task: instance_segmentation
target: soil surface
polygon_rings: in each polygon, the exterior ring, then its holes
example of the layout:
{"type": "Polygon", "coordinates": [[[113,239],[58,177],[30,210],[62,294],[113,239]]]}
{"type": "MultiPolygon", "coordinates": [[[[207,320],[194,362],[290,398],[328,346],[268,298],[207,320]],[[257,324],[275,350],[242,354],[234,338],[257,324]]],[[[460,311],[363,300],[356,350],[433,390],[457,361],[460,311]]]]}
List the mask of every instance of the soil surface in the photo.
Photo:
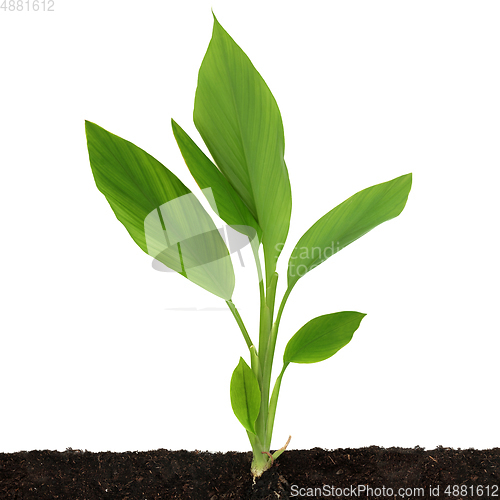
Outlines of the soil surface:
{"type": "Polygon", "coordinates": [[[46,500],[95,500],[116,499],[123,500],[148,499],[174,500],[271,499],[307,498],[424,499],[447,498],[452,499],[491,498],[500,500],[500,448],[486,450],[438,448],[434,450],[390,448],[373,447],[329,451],[321,449],[286,451],[266,473],[253,485],[250,471],[251,453],[217,453],[158,450],[154,451],[121,453],[107,452],[98,453],[69,449],[64,452],[52,451],[36,451],[0,454],[0,499],[46,500]]]}

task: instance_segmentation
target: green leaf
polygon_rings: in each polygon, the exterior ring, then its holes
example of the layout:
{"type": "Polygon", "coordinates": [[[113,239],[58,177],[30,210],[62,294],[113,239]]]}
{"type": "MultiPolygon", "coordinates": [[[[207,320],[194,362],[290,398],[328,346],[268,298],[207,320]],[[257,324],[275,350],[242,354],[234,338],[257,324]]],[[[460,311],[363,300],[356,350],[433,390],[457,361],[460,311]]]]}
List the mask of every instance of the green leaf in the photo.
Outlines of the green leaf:
{"type": "Polygon", "coordinates": [[[238,194],[220,171],[180,126],[172,118],[172,125],[173,133],[187,166],[198,185],[202,190],[213,209],[221,219],[234,229],[246,235],[251,239],[257,235],[261,241],[262,232],[255,219],[238,194]]]}
{"type": "Polygon", "coordinates": [[[287,168],[284,159],[284,134],[281,116],[276,102],[268,87],[247,56],[222,27],[214,16],[214,24],[212,38],[200,68],[194,106],[194,122],[216,164],[248,208],[262,230],[267,283],[269,283],[276,268],[276,262],[288,234],[291,210],[291,191],[287,168]]]}
{"type": "Polygon", "coordinates": [[[87,142],[90,162],[97,188],[103,193],[119,221],[123,224],[133,239],[142,250],[205,289],[226,300],[231,298],[235,282],[234,272],[227,248],[212,220],[194,195],[177,177],[153,157],[135,145],[107,131],[93,123],[86,121],[87,142]]]}
{"type": "Polygon", "coordinates": [[[318,317],[308,322],[291,338],[286,347],[283,358],[285,366],[291,362],[298,363],[312,363],[321,361],[329,358],[348,343],[359,326],[365,314],[357,312],[339,312],[337,313],[329,314],[318,317]]]}
{"type": "Polygon", "coordinates": [[[254,426],[260,410],[261,394],[258,382],[256,377],[252,370],[241,357],[239,363],[233,373],[231,380],[230,389],[231,404],[234,413],[246,430],[255,434],[255,430],[254,426]]]}
{"type": "Polygon", "coordinates": [[[288,266],[288,289],[292,288],[299,278],[323,262],[332,255],[356,240],[380,224],[399,215],[405,206],[412,185],[412,175],[411,173],[386,182],[370,187],[355,194],[333,209],[320,219],[302,236],[291,254],[288,266]]]}

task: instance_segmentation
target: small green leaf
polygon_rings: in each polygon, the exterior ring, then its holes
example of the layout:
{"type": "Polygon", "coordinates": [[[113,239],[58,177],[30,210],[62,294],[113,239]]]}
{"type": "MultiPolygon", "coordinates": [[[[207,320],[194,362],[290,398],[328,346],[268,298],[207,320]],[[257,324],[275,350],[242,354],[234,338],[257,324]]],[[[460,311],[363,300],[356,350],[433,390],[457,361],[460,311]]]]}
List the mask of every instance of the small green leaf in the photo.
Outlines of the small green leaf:
{"type": "Polygon", "coordinates": [[[312,363],[321,361],[329,358],[348,343],[359,326],[365,314],[357,312],[339,312],[321,316],[314,319],[305,324],[290,340],[287,345],[285,350],[283,359],[285,366],[290,362],[299,363],[312,363]]]}
{"type": "Polygon", "coordinates": [[[229,301],[234,289],[235,277],[228,249],[207,212],[187,187],[171,172],[153,157],[135,145],[109,132],[93,123],[86,121],[86,134],[90,163],[97,187],[105,196],[116,216],[142,250],[203,288],[229,301]]]}
{"type": "Polygon", "coordinates": [[[405,206],[412,185],[412,173],[398,177],[390,181],[367,188],[355,194],[333,209],[320,219],[302,236],[291,254],[288,266],[288,288],[292,288],[301,277],[340,250],[356,240],[380,224],[399,215],[405,206]]]}
{"type": "Polygon", "coordinates": [[[284,133],[280,111],[270,90],[247,56],[222,27],[215,17],[212,38],[199,71],[194,110],[194,122],[215,163],[246,205],[262,230],[267,283],[269,283],[276,268],[276,262],[285,242],[288,233],[291,213],[291,191],[287,168],[284,159],[284,133]]]}
{"type": "Polygon", "coordinates": [[[241,357],[239,363],[234,371],[231,379],[230,390],[231,403],[233,411],[240,422],[246,430],[255,434],[255,430],[254,426],[260,410],[261,394],[258,382],[256,377],[252,370],[241,357]]]}
{"type": "Polygon", "coordinates": [[[172,125],[173,133],[185,162],[196,182],[203,192],[213,209],[221,219],[234,229],[253,239],[257,233],[258,240],[261,240],[262,232],[255,219],[238,194],[220,171],[180,126],[172,118],[172,125]]]}

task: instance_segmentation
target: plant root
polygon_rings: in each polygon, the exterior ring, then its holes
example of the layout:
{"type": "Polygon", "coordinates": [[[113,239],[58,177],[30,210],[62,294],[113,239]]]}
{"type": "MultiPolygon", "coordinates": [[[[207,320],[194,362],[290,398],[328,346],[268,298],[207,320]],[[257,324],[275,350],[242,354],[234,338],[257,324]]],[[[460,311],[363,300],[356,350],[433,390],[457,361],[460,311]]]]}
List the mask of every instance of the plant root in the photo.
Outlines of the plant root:
{"type": "Polygon", "coordinates": [[[281,448],[280,449],[279,451],[283,452],[284,451],[285,451],[291,440],[291,435],[289,435],[289,437],[285,445],[281,448]]]}
{"type": "Polygon", "coordinates": [[[283,447],[278,450],[272,455],[274,459],[277,459],[286,449],[290,442],[291,438],[291,436],[290,435],[286,443],[283,447]]]}

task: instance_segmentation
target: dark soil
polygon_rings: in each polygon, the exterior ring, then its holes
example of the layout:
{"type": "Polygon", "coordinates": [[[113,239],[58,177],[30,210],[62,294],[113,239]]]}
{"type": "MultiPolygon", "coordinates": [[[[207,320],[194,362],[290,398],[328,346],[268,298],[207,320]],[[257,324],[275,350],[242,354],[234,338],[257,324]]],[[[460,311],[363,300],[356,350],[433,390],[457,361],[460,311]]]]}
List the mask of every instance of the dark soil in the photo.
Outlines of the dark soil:
{"type": "Polygon", "coordinates": [[[123,500],[148,499],[172,500],[177,499],[193,500],[320,498],[352,499],[447,498],[453,499],[488,498],[500,498],[500,448],[486,450],[438,448],[434,450],[368,447],[359,449],[342,449],[327,451],[320,449],[286,451],[276,462],[254,485],[249,471],[251,459],[251,453],[216,453],[159,450],[155,451],[119,453],[106,452],[96,453],[69,449],[64,452],[50,451],[37,451],[0,454],[0,499],[46,500],[94,500],[117,499],[123,500]]]}

